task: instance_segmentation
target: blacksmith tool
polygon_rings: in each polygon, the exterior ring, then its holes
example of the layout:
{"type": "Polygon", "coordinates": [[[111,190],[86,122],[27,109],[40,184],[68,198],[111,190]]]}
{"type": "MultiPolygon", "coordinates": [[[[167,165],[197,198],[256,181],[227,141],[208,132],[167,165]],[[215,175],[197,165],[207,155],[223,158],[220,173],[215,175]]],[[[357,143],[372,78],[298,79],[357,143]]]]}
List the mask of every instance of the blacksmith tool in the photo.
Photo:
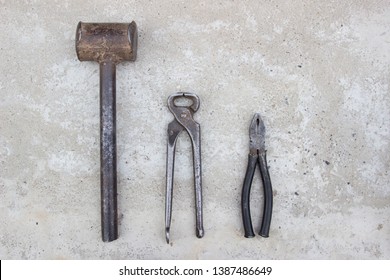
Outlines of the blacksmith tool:
{"type": "Polygon", "coordinates": [[[241,203],[244,228],[246,238],[250,238],[255,236],[252,225],[250,210],[250,191],[257,163],[259,164],[261,176],[263,184],[264,194],[264,203],[262,223],[259,235],[263,237],[268,237],[269,233],[272,214],[273,200],[272,187],[266,159],[265,140],[265,127],[259,113],[256,113],[253,118],[249,128],[250,148],[248,159],[248,164],[242,191],[242,199],[241,203]]]}
{"type": "Polygon", "coordinates": [[[100,150],[101,170],[100,174],[101,188],[101,216],[102,238],[104,242],[109,242],[118,238],[117,190],[116,135],[116,65],[123,61],[135,61],[137,49],[137,27],[134,21],[130,23],[86,23],[80,22],[77,27],[76,36],[76,50],[79,61],[97,61],[100,65],[100,150]]]}
{"type": "Polygon", "coordinates": [[[170,237],[170,230],[172,211],[173,183],[174,173],[175,152],[176,142],[179,135],[184,129],[190,136],[193,152],[194,179],[195,189],[196,226],[196,235],[198,238],[202,238],[204,234],[202,211],[202,196],[201,173],[201,157],[200,134],[200,126],[193,118],[193,114],[198,110],[200,103],[199,97],[195,94],[183,92],[179,92],[171,95],[168,99],[168,108],[171,111],[175,118],[168,126],[167,166],[166,183],[166,194],[165,217],[165,228],[166,240],[169,245],[170,237]],[[179,106],[174,103],[177,98],[189,99],[192,103],[190,106],[179,106]]]}

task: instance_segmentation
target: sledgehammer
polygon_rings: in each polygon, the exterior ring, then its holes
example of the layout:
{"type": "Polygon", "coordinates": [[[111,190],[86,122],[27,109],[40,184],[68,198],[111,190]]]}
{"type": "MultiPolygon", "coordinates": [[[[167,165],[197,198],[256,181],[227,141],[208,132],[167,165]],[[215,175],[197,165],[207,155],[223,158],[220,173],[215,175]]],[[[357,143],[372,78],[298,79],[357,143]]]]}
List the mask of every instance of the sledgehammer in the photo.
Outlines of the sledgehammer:
{"type": "Polygon", "coordinates": [[[76,36],[76,50],[79,61],[97,61],[100,65],[100,150],[101,170],[100,174],[101,188],[101,216],[102,238],[104,242],[109,242],[118,238],[117,190],[116,137],[116,65],[123,61],[135,61],[137,49],[137,27],[134,21],[130,23],[86,23],[80,22],[77,27],[76,36]]]}

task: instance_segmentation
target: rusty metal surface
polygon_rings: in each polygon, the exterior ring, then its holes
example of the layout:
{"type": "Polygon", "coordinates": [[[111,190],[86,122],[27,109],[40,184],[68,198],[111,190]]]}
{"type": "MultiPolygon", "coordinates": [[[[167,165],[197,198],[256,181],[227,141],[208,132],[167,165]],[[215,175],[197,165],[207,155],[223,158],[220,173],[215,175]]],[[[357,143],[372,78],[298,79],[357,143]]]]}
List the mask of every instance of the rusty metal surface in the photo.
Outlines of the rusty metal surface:
{"type": "Polygon", "coordinates": [[[87,23],[79,22],[76,33],[76,49],[77,55],[80,61],[94,61],[101,62],[109,60],[115,61],[117,63],[124,61],[136,61],[137,45],[137,27],[134,21],[130,23],[87,23]]]}
{"type": "Polygon", "coordinates": [[[80,22],[77,27],[76,36],[76,49],[77,55],[80,61],[97,61],[100,65],[100,152],[101,170],[100,174],[101,188],[101,217],[102,239],[106,242],[112,241],[118,238],[117,190],[117,172],[116,129],[116,64],[125,61],[133,61],[136,59],[137,45],[137,27],[135,22],[128,23],[84,23],[80,22]]]}
{"type": "Polygon", "coordinates": [[[193,151],[194,184],[195,188],[196,227],[196,235],[198,238],[202,238],[204,234],[203,223],[202,198],[201,163],[200,125],[193,119],[193,114],[198,110],[200,103],[199,97],[195,94],[183,92],[179,92],[171,95],[168,99],[168,107],[174,116],[175,118],[168,126],[167,164],[166,185],[165,228],[166,241],[169,245],[170,238],[170,229],[172,213],[173,182],[174,174],[175,150],[177,138],[181,132],[185,130],[189,135],[191,140],[193,151]],[[191,100],[192,104],[188,106],[179,106],[174,103],[176,98],[186,98],[191,100]]]}
{"type": "Polygon", "coordinates": [[[117,239],[118,235],[117,206],[117,165],[116,160],[117,156],[116,145],[116,86],[115,71],[116,67],[113,62],[108,61],[100,64],[100,139],[101,137],[100,146],[101,174],[100,178],[101,182],[101,211],[102,237],[104,241],[111,241],[117,239]]]}

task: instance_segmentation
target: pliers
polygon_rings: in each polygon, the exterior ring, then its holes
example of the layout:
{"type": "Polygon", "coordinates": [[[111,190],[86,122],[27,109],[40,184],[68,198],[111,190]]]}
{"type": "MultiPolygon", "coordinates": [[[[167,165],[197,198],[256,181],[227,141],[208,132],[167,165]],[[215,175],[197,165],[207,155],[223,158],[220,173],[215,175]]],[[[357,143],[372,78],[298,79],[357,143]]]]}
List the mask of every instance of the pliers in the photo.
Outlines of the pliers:
{"type": "Polygon", "coordinates": [[[195,188],[196,227],[196,235],[198,238],[202,238],[204,234],[203,224],[202,203],[201,161],[200,130],[200,126],[193,118],[193,114],[198,110],[200,103],[199,97],[193,93],[179,92],[168,97],[168,107],[174,116],[175,118],[168,126],[167,164],[166,179],[166,194],[165,217],[165,230],[166,240],[169,245],[170,237],[170,230],[172,211],[173,183],[174,173],[175,149],[178,136],[184,129],[189,135],[191,140],[193,151],[194,180],[195,188]],[[176,98],[188,98],[193,103],[188,106],[179,106],[174,103],[176,98]]]}
{"type": "Polygon", "coordinates": [[[250,191],[257,163],[259,163],[260,171],[262,179],[264,191],[264,205],[262,222],[259,234],[263,237],[268,237],[269,233],[272,214],[273,202],[273,198],[272,187],[266,159],[265,140],[265,127],[263,122],[259,113],[256,113],[253,118],[249,128],[250,146],[250,150],[248,158],[248,164],[242,190],[242,198],[241,202],[243,223],[246,238],[250,238],[255,236],[252,225],[250,210],[250,191]]]}

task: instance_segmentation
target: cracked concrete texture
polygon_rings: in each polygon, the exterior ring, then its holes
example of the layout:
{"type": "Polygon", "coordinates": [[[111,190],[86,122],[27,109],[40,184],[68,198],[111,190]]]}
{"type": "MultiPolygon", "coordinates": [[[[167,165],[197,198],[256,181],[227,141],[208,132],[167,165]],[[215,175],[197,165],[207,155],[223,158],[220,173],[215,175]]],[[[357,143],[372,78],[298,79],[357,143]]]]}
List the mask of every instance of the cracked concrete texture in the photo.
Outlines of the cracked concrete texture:
{"type": "MultiPolygon", "coordinates": [[[[2,1],[0,5],[0,24],[2,32],[0,82],[0,259],[390,259],[390,91],[390,1],[305,1],[294,3],[283,1],[89,1],[2,1]],[[88,22],[137,22],[139,30],[139,46],[137,62],[119,64],[117,71],[117,108],[119,239],[111,243],[102,243],[100,235],[99,145],[99,76],[97,63],[77,61],[74,44],[75,27],[80,20],[88,22]],[[173,117],[166,107],[167,96],[179,90],[194,92],[201,98],[201,106],[195,117],[202,129],[202,148],[205,238],[195,238],[195,223],[191,147],[188,136],[181,135],[177,145],[171,245],[165,244],[164,219],[166,128],[173,117]],[[247,163],[249,122],[256,111],[262,114],[267,130],[268,163],[274,190],[274,211],[269,238],[244,239],[240,208],[240,194],[247,163]]],[[[255,231],[259,230],[262,207],[261,183],[258,172],[253,183],[251,202],[255,231]]]]}

